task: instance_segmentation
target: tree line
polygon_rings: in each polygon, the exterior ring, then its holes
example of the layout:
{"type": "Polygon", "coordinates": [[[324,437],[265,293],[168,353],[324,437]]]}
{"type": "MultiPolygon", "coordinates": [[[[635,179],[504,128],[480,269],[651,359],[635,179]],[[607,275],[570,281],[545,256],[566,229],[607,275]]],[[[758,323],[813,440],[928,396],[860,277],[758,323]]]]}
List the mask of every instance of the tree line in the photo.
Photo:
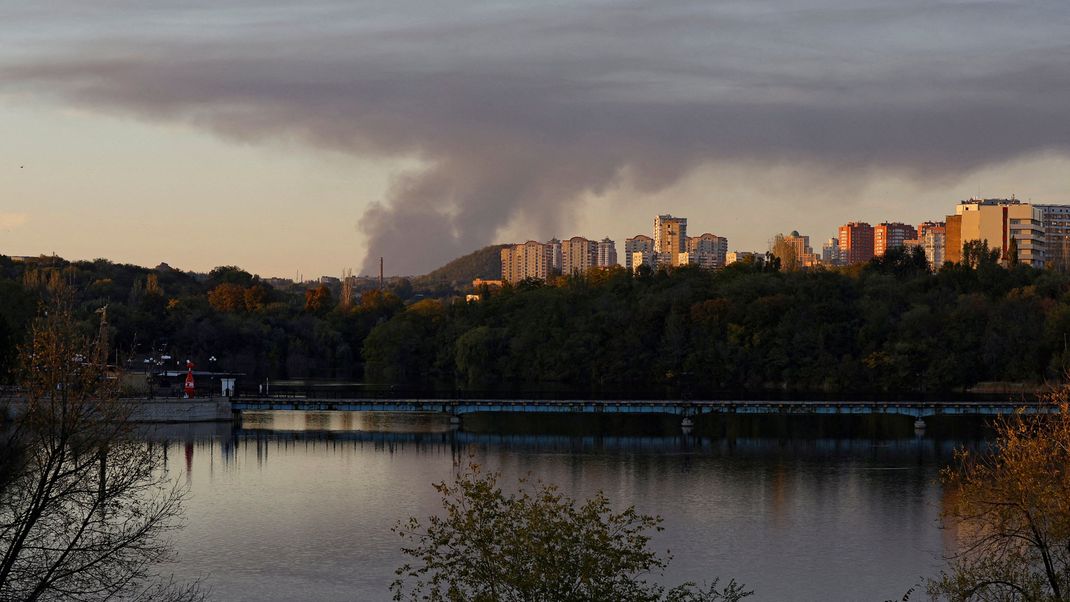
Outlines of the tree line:
{"type": "Polygon", "coordinates": [[[962,262],[931,272],[922,254],[895,250],[866,264],[846,268],[789,271],[776,262],[738,263],[716,272],[687,267],[631,274],[620,268],[478,291],[480,302],[465,302],[462,289],[422,294],[402,279],[381,290],[371,285],[348,292],[330,284],[277,288],[237,267],[220,267],[203,276],[166,268],[150,269],[104,261],[72,262],[51,258],[19,263],[0,256],[0,379],[8,379],[16,349],[50,281],[61,281],[76,291],[75,312],[87,333],[99,327],[95,311],[107,304],[110,347],[118,358],[167,353],[180,360],[218,358],[218,369],[245,374],[247,379],[335,378],[427,388],[585,393],[642,391],[685,395],[713,391],[785,391],[843,393],[939,393],[959,391],[985,381],[1038,383],[1060,377],[1070,365],[1070,276],[1059,271],[1000,264],[996,256],[980,247],[967,249],[962,262]]]}
{"type": "Polygon", "coordinates": [[[412,304],[370,332],[362,350],[368,379],[393,383],[443,383],[448,386],[479,388],[504,384],[525,388],[558,384],[570,390],[599,391],[675,390],[679,392],[750,391],[937,393],[961,390],[985,381],[1037,383],[1061,376],[1070,364],[1067,341],[1070,324],[1070,277],[1058,271],[1001,265],[994,254],[970,248],[963,264],[947,265],[932,274],[921,252],[895,250],[864,265],[801,272],[781,269],[777,261],[734,264],[718,272],[687,268],[630,274],[619,268],[563,278],[551,283],[528,281],[485,292],[480,303],[450,304],[434,299],[412,304]]]}
{"type": "Polygon", "coordinates": [[[398,278],[382,291],[367,281],[359,281],[348,299],[339,284],[277,287],[235,266],[221,266],[204,275],[162,267],[151,269],[102,260],[73,262],[47,257],[17,262],[0,255],[0,383],[12,382],[18,345],[25,341],[29,327],[49,289],[59,285],[72,290],[74,316],[84,334],[98,334],[100,316],[97,311],[106,306],[111,363],[171,356],[169,368],[182,367],[189,358],[201,368],[243,373],[250,380],[314,377],[356,379],[363,375],[361,352],[364,339],[376,325],[404,308],[405,300],[414,296],[411,284],[398,278]]]}

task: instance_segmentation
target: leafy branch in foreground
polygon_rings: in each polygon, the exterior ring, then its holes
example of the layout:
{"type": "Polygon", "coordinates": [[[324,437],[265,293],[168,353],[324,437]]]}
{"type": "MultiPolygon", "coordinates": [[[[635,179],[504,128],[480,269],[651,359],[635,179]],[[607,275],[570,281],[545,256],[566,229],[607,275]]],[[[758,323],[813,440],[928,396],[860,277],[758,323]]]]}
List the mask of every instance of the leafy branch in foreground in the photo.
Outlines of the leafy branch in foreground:
{"type": "Polygon", "coordinates": [[[669,590],[647,580],[653,574],[662,572],[672,558],[649,550],[651,532],[660,531],[661,518],[639,514],[633,506],[616,513],[602,492],[580,503],[561,493],[556,486],[520,479],[518,492],[506,495],[498,485],[499,473],[484,473],[476,463],[457,473],[453,482],[433,485],[442,497],[442,513],[422,521],[414,517],[398,523],[392,530],[405,541],[402,550],[411,560],[396,571],[397,578],[391,586],[395,600],[462,601],[586,601],[590,600],[691,602],[738,601],[751,594],[733,580],[720,590],[716,581],[701,588],[691,582],[669,590]]]}
{"type": "Polygon", "coordinates": [[[0,600],[188,600],[201,598],[196,587],[179,585],[159,576],[156,568],[171,557],[168,535],[177,527],[184,491],[167,474],[162,447],[152,447],[134,436],[129,418],[134,406],[118,399],[118,379],[106,368],[106,344],[81,335],[61,291],[57,300],[33,325],[28,346],[23,350],[20,382],[23,405],[13,422],[0,431],[0,476],[0,600]]]}
{"type": "Polygon", "coordinates": [[[968,601],[1011,601],[1064,602],[1070,599],[1070,404],[1070,384],[1050,394],[1049,400],[1058,410],[1053,414],[1027,415],[1020,411],[1012,416],[1001,418],[995,424],[997,437],[993,448],[978,455],[962,450],[957,455],[957,466],[944,470],[943,479],[949,490],[944,522],[958,533],[960,546],[948,570],[928,585],[929,594],[934,598],[968,601]]]}

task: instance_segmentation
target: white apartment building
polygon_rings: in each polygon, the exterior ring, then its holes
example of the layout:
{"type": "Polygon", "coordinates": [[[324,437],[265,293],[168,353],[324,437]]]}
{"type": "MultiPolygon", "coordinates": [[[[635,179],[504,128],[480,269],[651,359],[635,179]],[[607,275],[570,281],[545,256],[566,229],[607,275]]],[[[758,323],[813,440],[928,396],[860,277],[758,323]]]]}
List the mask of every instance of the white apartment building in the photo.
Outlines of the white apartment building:
{"type": "Polygon", "coordinates": [[[634,237],[625,239],[624,253],[625,257],[625,268],[629,271],[633,271],[636,266],[632,262],[633,254],[637,252],[642,253],[654,253],[654,238],[640,234],[634,237]]]}
{"type": "Polygon", "coordinates": [[[596,266],[602,268],[608,268],[618,265],[617,254],[615,242],[607,237],[597,243],[597,247],[596,266]]]}
{"type": "Polygon", "coordinates": [[[687,242],[687,248],[688,260],[678,262],[701,266],[706,269],[722,269],[726,264],[726,259],[728,244],[728,239],[709,233],[705,233],[697,237],[688,237],[687,242]]]}

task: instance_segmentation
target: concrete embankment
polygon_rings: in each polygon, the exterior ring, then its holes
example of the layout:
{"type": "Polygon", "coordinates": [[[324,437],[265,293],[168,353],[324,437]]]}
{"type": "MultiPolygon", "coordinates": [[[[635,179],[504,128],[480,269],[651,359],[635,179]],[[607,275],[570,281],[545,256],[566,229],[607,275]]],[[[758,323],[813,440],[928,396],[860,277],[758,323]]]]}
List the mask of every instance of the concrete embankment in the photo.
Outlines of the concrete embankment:
{"type": "Polygon", "coordinates": [[[151,399],[124,400],[135,404],[135,408],[132,418],[135,422],[204,422],[227,421],[232,420],[232,412],[230,400],[225,398],[209,399],[164,399],[157,398],[151,399]]]}
{"type": "MultiPolygon", "coordinates": [[[[154,398],[130,398],[120,400],[119,403],[127,403],[133,405],[132,422],[157,423],[218,422],[227,422],[233,419],[231,404],[228,398],[201,399],[154,398]]],[[[16,399],[6,401],[6,410],[9,415],[18,415],[22,410],[23,402],[16,399]]]]}

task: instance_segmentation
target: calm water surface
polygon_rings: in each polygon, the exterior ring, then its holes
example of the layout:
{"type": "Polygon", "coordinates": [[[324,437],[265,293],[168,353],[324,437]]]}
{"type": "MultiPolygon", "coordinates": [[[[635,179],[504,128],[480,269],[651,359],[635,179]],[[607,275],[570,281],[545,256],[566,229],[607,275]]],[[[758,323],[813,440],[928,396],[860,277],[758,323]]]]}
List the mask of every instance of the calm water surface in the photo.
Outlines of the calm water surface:
{"type": "Polygon", "coordinates": [[[400,518],[433,514],[439,503],[430,483],[450,478],[453,463],[469,456],[510,476],[530,474],[557,484],[573,496],[586,496],[602,489],[619,506],[634,504],[643,512],[664,516],[664,531],[654,539],[657,549],[670,549],[674,558],[663,579],[666,584],[731,576],[755,589],[755,600],[882,600],[899,597],[922,577],[937,572],[952,535],[937,528],[943,490],[934,480],[955,446],[972,440],[913,435],[907,418],[875,418],[865,424],[866,438],[846,437],[823,423],[699,425],[697,433],[685,436],[670,427],[647,424],[583,436],[570,429],[512,428],[452,432],[442,419],[426,416],[340,413],[267,413],[247,415],[240,430],[227,425],[162,427],[152,436],[168,440],[169,463],[190,484],[186,528],[176,536],[179,559],[173,570],[179,578],[203,578],[217,600],[388,600],[393,570],[402,562],[398,539],[389,529],[400,518]]]}

